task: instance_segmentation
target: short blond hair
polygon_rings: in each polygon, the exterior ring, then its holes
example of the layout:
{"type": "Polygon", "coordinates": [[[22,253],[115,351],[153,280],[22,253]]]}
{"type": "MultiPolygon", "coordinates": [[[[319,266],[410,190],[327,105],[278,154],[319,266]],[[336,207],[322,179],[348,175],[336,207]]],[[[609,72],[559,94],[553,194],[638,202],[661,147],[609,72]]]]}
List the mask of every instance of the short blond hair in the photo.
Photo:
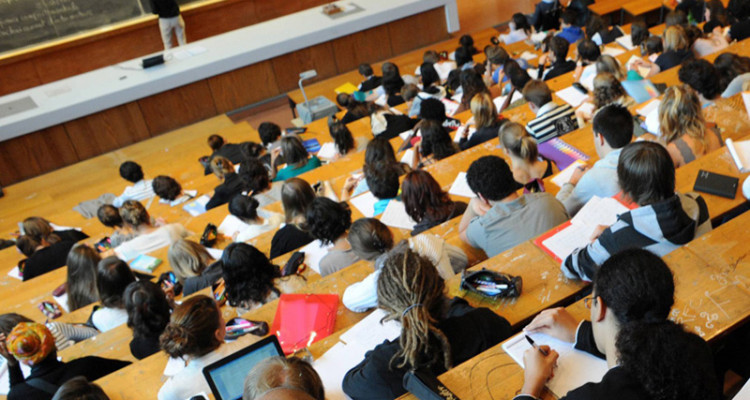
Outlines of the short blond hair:
{"type": "Polygon", "coordinates": [[[669,51],[671,50],[676,51],[688,49],[690,45],[688,39],[685,29],[682,26],[676,25],[668,27],[665,31],[663,35],[664,47],[664,51],[669,51]]]}
{"type": "Polygon", "coordinates": [[[183,283],[188,278],[201,275],[213,259],[204,247],[193,241],[180,239],[170,245],[167,256],[171,267],[173,270],[178,281],[183,283]]]}
{"type": "Polygon", "coordinates": [[[667,144],[671,143],[684,135],[687,135],[705,146],[705,132],[706,128],[699,98],[696,92],[691,88],[685,84],[670,86],[665,92],[658,109],[661,135],[667,144]]]}

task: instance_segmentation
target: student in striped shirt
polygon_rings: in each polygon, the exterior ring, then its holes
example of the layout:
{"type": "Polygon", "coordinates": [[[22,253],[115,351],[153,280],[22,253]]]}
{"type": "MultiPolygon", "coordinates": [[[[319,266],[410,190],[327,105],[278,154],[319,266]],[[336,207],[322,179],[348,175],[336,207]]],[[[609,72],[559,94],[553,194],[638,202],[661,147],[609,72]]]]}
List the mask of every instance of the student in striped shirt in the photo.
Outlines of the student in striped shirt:
{"type": "Polygon", "coordinates": [[[119,168],[120,176],[124,179],[132,183],[134,185],[126,187],[122,194],[113,201],[113,205],[119,208],[126,200],[134,200],[141,201],[153,197],[155,194],[152,187],[152,180],[148,180],[144,179],[144,175],[140,165],[132,161],[126,161],[121,164],[119,168]]]}
{"type": "Polygon", "coordinates": [[[523,97],[527,101],[532,112],[536,113],[536,118],[528,122],[525,129],[540,143],[569,132],[579,128],[574,109],[569,104],[559,105],[553,102],[552,97],[552,93],[548,86],[543,82],[539,80],[532,80],[527,83],[523,89],[523,97]]]}

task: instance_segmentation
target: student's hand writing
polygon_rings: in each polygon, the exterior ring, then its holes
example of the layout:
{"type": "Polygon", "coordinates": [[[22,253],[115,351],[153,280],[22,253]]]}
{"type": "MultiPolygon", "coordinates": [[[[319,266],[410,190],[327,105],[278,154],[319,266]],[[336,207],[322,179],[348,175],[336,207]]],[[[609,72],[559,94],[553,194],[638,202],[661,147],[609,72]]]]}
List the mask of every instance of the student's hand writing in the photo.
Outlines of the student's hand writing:
{"type": "Polygon", "coordinates": [[[558,308],[548,309],[543,311],[534,318],[524,329],[525,332],[536,332],[543,333],[561,340],[571,343],[575,342],[575,336],[579,322],[564,308],[560,307],[558,308]]]}
{"type": "Polygon", "coordinates": [[[598,238],[609,226],[605,225],[598,225],[594,230],[591,235],[590,240],[592,242],[596,241],[598,238]]]}
{"type": "Polygon", "coordinates": [[[347,201],[360,181],[363,179],[364,175],[360,175],[358,176],[349,176],[346,180],[342,189],[342,193],[340,197],[342,201],[347,201]]]}
{"type": "Polygon", "coordinates": [[[0,333],[0,355],[5,358],[10,366],[15,366],[18,362],[16,358],[12,355],[10,353],[7,347],[6,338],[5,334],[0,333]]]}
{"type": "Polygon", "coordinates": [[[535,348],[530,348],[524,352],[524,385],[522,389],[522,393],[531,395],[535,397],[539,397],[543,389],[544,385],[550,378],[554,376],[554,370],[559,354],[548,346],[544,345],[535,348]],[[541,351],[547,352],[546,357],[541,351]]]}
{"type": "Polygon", "coordinates": [[[581,178],[591,167],[587,165],[583,166],[578,166],[574,171],[569,180],[569,182],[573,185],[577,185],[577,184],[581,178]]]}

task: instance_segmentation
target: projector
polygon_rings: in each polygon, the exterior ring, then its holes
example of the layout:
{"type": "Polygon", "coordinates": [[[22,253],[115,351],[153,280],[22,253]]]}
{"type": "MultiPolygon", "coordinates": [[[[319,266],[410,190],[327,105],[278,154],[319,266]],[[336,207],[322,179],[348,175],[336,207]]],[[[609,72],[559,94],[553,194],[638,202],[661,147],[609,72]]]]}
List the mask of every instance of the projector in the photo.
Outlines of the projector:
{"type": "Polygon", "coordinates": [[[304,103],[296,104],[296,110],[300,118],[304,124],[312,123],[310,122],[333,115],[338,112],[338,107],[329,99],[323,96],[319,96],[304,103]]]}

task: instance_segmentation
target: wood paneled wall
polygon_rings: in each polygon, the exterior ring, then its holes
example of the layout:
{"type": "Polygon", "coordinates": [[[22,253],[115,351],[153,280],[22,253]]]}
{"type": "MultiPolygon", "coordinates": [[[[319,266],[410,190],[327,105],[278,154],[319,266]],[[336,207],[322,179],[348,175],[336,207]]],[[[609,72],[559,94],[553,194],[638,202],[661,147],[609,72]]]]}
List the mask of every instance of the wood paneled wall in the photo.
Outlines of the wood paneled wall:
{"type": "MultiPolygon", "coordinates": [[[[291,53],[250,65],[158,94],[0,143],[0,185],[6,186],[85,159],[93,157],[192,123],[285,93],[297,87],[299,73],[308,69],[317,69],[319,81],[352,70],[363,62],[376,62],[448,38],[445,15],[442,6],[432,10],[291,53]]],[[[24,72],[20,66],[34,64],[30,61],[15,64],[18,69],[10,70],[14,75],[8,76],[0,69],[0,86],[38,81],[40,75],[34,70],[24,72]]],[[[316,0],[291,1],[292,5],[311,7],[316,0]]],[[[274,15],[281,10],[263,9],[263,15],[274,15]]],[[[276,2],[258,0],[263,4],[276,2]]],[[[158,32],[153,33],[158,41],[158,32]]]]}

